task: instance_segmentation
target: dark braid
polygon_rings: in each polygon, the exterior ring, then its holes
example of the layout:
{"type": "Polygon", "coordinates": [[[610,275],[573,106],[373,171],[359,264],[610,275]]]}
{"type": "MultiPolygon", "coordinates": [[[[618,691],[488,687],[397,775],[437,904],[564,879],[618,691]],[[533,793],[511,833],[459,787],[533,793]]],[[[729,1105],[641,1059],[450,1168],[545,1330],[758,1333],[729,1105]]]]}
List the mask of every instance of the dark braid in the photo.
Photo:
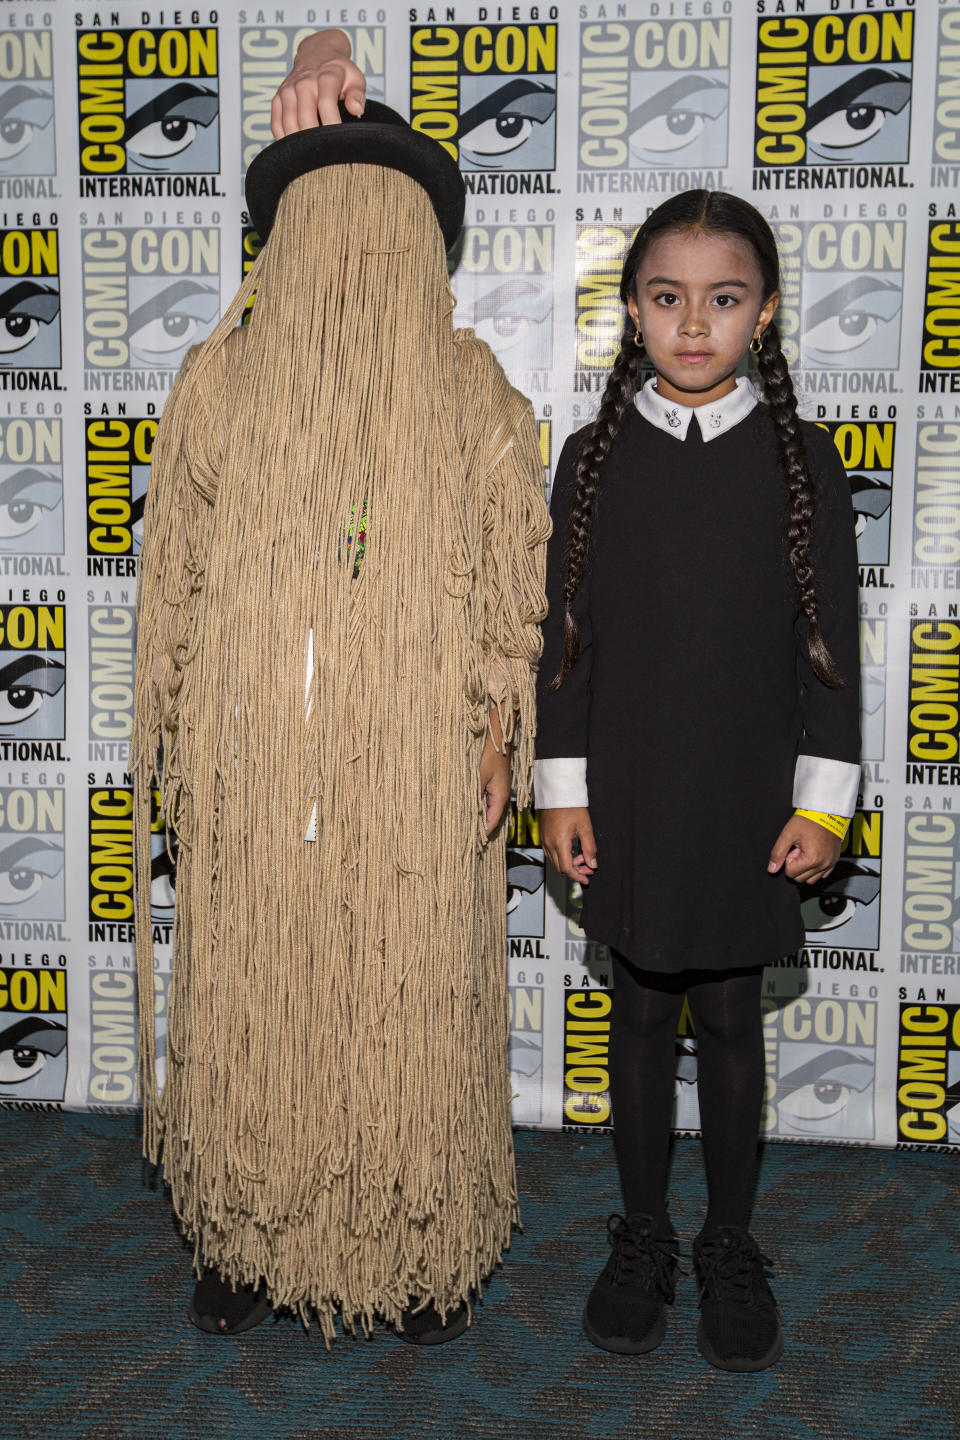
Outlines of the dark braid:
{"type": "Polygon", "coordinates": [[[580,442],[574,463],[571,504],[567,531],[566,574],[562,594],[564,609],[561,664],[550,688],[557,689],[577,661],[580,646],[579,633],[572,606],[583,581],[589,553],[592,525],[601,470],[621,432],[626,414],[638,388],[643,352],[633,343],[634,328],[631,322],[609,374],[597,416],[580,442]]]}
{"type": "Polygon", "coordinates": [[[816,488],[808,465],[798,417],[796,396],[776,325],[771,323],[762,334],[762,346],[757,357],[758,368],[779,444],[781,463],[788,488],[789,502],[786,538],[800,606],[809,623],[808,646],[811,665],[818,679],[837,689],[844,683],[822,637],[813,568],[809,556],[812,522],[816,504],[816,488]]]}

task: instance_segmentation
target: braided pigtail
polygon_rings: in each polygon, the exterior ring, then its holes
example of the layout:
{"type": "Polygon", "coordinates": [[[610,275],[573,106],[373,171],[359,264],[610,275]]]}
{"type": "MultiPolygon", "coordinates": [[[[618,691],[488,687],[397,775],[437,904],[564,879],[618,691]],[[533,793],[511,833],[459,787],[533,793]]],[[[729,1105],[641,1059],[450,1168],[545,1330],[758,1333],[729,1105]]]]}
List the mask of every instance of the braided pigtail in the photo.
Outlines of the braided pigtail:
{"type": "Polygon", "coordinates": [[[573,603],[583,581],[588,559],[592,525],[601,470],[621,432],[626,414],[638,388],[643,352],[633,341],[632,326],[621,346],[608,378],[597,416],[581,440],[574,463],[571,506],[568,524],[565,579],[562,593],[564,613],[560,669],[550,685],[556,690],[577,661],[580,647],[579,632],[573,613],[573,603]]]}
{"type": "Polygon", "coordinates": [[[790,560],[796,584],[800,608],[809,621],[808,647],[811,665],[818,678],[832,688],[839,688],[844,682],[821,635],[815,578],[809,552],[816,499],[814,481],[808,465],[798,417],[796,396],[776,326],[772,322],[764,332],[758,358],[758,367],[779,443],[781,461],[788,486],[789,498],[787,533],[790,560]]]}

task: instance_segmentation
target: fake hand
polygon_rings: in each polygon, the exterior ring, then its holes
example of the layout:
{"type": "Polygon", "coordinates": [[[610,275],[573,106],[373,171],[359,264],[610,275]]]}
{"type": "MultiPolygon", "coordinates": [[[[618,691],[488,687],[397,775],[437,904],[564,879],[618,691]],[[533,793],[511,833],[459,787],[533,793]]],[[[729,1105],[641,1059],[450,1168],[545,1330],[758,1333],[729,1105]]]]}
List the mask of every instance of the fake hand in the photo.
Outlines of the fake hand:
{"type": "Polygon", "coordinates": [[[784,826],[773,847],[768,864],[768,871],[776,874],[782,867],[789,878],[800,883],[810,884],[829,875],[839,858],[841,847],[840,839],[822,826],[802,816],[793,815],[784,826]]]}
{"type": "Polygon", "coordinates": [[[350,114],[362,116],[366,99],[366,79],[352,60],[349,38],[342,30],[330,29],[308,36],[299,45],[292,70],[282,83],[273,99],[271,113],[271,130],[275,139],[322,124],[340,124],[338,102],[342,100],[350,114]]]}
{"type": "Polygon", "coordinates": [[[492,737],[488,732],[480,762],[480,787],[485,809],[485,829],[488,836],[492,834],[502,818],[510,797],[510,766],[509,755],[505,749],[497,750],[492,737]]]}
{"type": "Polygon", "coordinates": [[[588,809],[584,807],[559,807],[539,810],[542,847],[549,860],[558,871],[568,878],[586,886],[597,867],[597,848],[588,809]],[[579,853],[574,855],[573,846],[575,840],[579,842],[579,853]]]}

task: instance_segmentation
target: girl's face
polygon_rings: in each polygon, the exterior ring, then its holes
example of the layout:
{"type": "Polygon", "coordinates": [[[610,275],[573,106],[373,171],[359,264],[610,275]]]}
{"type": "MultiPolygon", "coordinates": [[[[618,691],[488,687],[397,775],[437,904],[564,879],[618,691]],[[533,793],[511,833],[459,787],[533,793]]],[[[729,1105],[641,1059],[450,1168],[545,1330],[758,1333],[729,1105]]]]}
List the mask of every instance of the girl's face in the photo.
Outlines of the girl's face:
{"type": "Polygon", "coordinates": [[[711,403],[736,388],[736,371],[752,339],[770,323],[779,301],[779,294],[765,295],[759,267],[750,243],[734,235],[679,231],[662,233],[648,244],[635,278],[634,294],[628,298],[628,311],[642,333],[645,349],[656,371],[658,392],[667,400],[689,406],[711,403]]]}

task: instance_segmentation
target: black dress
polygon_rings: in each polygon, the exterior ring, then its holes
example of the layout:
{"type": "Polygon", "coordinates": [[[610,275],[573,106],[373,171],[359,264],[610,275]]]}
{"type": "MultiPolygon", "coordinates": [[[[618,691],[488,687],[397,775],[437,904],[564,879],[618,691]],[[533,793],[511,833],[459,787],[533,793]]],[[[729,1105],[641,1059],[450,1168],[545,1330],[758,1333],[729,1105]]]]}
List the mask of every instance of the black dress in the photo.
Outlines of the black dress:
{"type": "Polygon", "coordinates": [[[849,484],[829,434],[803,421],[807,456],[819,490],[812,545],[823,635],[846,684],[834,691],[815,678],[807,656],[805,619],[800,619],[785,541],[787,490],[770,413],[760,404],[726,433],[704,443],[694,416],[684,441],[657,428],[632,408],[601,478],[588,575],[575,606],[581,637],[581,657],[557,693],[548,688],[559,664],[571,471],[578,437],[570,437],[561,454],[554,491],[547,582],[549,605],[539,683],[537,758],[586,756],[590,813],[598,848],[598,868],[585,893],[581,924],[590,938],[607,943],[643,968],[659,971],[763,965],[803,943],[798,886],[766,871],[770,850],[792,810],[797,753],[859,763],[857,563],[849,484]]]}

